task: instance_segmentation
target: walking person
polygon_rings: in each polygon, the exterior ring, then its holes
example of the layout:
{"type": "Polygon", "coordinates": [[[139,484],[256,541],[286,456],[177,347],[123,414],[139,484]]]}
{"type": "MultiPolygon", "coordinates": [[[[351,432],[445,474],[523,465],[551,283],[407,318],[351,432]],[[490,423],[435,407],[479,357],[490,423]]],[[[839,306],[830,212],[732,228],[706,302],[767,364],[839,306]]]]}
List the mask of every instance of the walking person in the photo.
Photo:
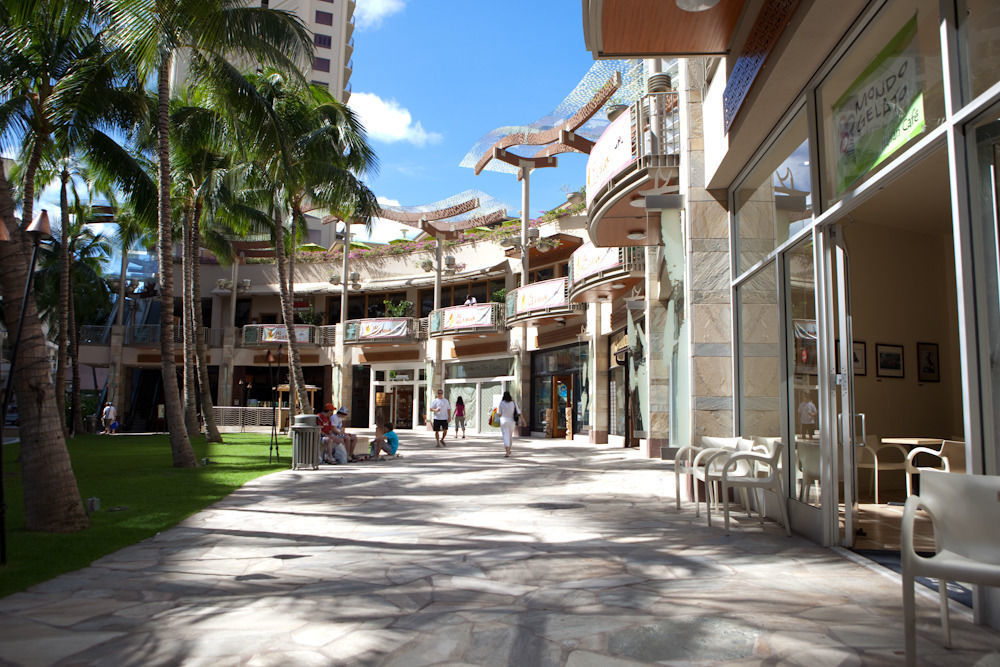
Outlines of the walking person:
{"type": "Polygon", "coordinates": [[[117,419],[117,411],[110,401],[105,404],[102,414],[102,419],[104,427],[102,434],[112,434],[112,425],[117,419]]]}
{"type": "Polygon", "coordinates": [[[433,421],[433,428],[435,435],[436,443],[436,447],[446,447],[445,440],[448,430],[448,422],[451,417],[451,406],[449,401],[444,397],[442,389],[437,389],[437,397],[430,403],[430,410],[433,421]]]}
{"type": "Polygon", "coordinates": [[[454,415],[455,421],[455,438],[458,438],[459,427],[461,427],[462,433],[462,439],[465,439],[466,420],[465,413],[465,407],[463,399],[460,395],[456,400],[454,415]]]}
{"type": "Polygon", "coordinates": [[[515,426],[520,423],[524,422],[523,418],[517,405],[512,398],[509,391],[505,391],[499,404],[497,410],[500,423],[500,430],[502,435],[506,458],[511,456],[512,440],[515,426]]]}

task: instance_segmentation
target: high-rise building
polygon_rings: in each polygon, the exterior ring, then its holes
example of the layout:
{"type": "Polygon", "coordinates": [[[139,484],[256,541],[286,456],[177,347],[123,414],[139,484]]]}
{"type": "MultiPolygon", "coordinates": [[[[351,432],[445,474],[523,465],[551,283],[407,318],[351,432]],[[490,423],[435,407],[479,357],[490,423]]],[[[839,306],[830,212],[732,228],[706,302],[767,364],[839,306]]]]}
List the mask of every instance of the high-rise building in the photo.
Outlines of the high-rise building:
{"type": "Polygon", "coordinates": [[[262,0],[262,5],[291,12],[300,17],[312,34],[315,51],[313,61],[304,72],[309,81],[325,85],[335,98],[346,103],[350,96],[350,79],[353,67],[352,62],[355,0],[262,0]]]}

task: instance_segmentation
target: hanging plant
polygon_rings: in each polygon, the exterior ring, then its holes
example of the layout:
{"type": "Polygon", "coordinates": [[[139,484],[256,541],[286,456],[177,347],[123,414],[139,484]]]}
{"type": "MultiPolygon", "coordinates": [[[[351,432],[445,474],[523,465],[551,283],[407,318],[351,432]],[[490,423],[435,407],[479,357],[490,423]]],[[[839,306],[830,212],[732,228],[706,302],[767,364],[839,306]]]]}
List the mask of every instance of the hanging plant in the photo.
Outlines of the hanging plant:
{"type": "Polygon", "coordinates": [[[434,262],[429,259],[425,259],[421,261],[420,266],[425,272],[431,272],[434,268],[434,262]]]}

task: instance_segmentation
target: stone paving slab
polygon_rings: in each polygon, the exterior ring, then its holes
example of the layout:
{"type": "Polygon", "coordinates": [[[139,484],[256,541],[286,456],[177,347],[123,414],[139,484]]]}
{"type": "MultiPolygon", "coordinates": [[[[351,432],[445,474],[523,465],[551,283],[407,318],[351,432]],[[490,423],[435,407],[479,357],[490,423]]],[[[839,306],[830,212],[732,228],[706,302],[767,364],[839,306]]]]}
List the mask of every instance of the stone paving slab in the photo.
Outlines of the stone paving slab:
{"type": "MultiPolygon", "coordinates": [[[[876,566],[862,563],[736,513],[731,537],[695,517],[690,502],[675,510],[672,473],[662,461],[641,459],[635,451],[565,441],[520,439],[508,460],[497,438],[450,439],[447,450],[435,449],[432,435],[404,436],[402,459],[272,474],[254,481],[172,529],[25,592],[0,599],[0,665],[454,665],[569,665],[575,667],[659,665],[896,665],[902,662],[900,578],[876,566]]],[[[1000,665],[1000,633],[972,624],[970,614],[953,614],[954,649],[942,648],[934,595],[917,595],[920,662],[931,665],[1000,665]]]]}

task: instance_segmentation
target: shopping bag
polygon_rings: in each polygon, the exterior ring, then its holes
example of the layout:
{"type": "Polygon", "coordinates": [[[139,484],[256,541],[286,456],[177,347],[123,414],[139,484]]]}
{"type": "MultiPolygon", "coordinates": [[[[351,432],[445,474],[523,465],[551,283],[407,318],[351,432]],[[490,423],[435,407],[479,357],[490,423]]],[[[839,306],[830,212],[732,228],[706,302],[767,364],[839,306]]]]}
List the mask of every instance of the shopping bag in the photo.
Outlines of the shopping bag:
{"type": "Polygon", "coordinates": [[[498,409],[494,408],[491,413],[489,419],[489,425],[493,427],[499,427],[500,423],[499,420],[498,409]]]}

